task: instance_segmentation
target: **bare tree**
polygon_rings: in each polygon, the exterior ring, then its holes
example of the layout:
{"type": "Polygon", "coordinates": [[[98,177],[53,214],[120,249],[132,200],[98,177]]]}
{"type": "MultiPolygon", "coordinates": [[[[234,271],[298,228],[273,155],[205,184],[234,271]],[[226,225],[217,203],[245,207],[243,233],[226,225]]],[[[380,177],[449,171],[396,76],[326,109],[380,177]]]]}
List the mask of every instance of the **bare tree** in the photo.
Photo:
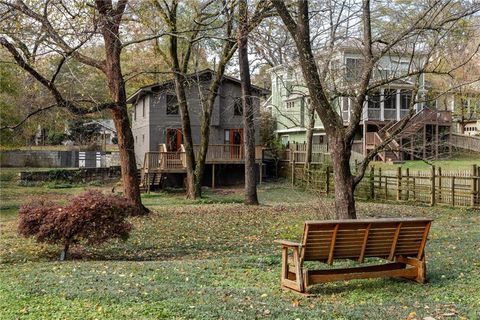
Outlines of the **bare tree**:
{"type": "Polygon", "coordinates": [[[245,165],[245,204],[254,205],[258,205],[258,201],[256,184],[255,163],[255,132],[254,119],[253,102],[248,55],[248,9],[247,0],[240,0],[238,8],[239,24],[238,37],[239,59],[240,74],[242,91],[243,120],[244,126],[245,165]]]}
{"type": "MultiPolygon", "coordinates": [[[[182,131],[186,153],[187,175],[187,198],[196,198],[201,196],[201,182],[203,178],[208,149],[212,112],[227,65],[237,49],[237,44],[235,36],[237,29],[234,18],[234,12],[237,5],[236,1],[219,2],[211,1],[187,11],[188,15],[180,15],[178,11],[179,1],[173,0],[169,3],[154,1],[155,6],[167,29],[163,32],[147,37],[147,40],[160,37],[167,37],[169,44],[169,52],[161,54],[168,60],[174,77],[175,89],[182,119],[182,131]],[[201,119],[200,147],[196,156],[194,152],[191,132],[189,108],[185,93],[189,80],[196,72],[195,65],[192,61],[192,52],[202,44],[215,42],[220,53],[215,53],[219,59],[215,66],[215,72],[203,101],[203,109],[201,119]]],[[[256,27],[271,9],[264,0],[257,2],[249,27],[249,31],[256,27]]]]}
{"type": "Polygon", "coordinates": [[[35,39],[32,51],[27,51],[29,40],[16,38],[13,32],[0,38],[0,44],[9,51],[16,63],[33,77],[48,90],[53,98],[56,107],[64,108],[77,115],[83,115],[104,110],[110,110],[117,131],[124,192],[125,196],[141,207],[144,212],[148,211],[141,202],[134,151],[134,141],[128,116],[126,100],[125,83],[122,73],[120,59],[123,47],[121,40],[121,25],[127,5],[127,0],[119,0],[115,4],[110,0],[97,0],[92,5],[79,1],[76,7],[61,0],[53,1],[47,1],[42,4],[30,5],[22,1],[0,1],[6,9],[5,15],[20,16],[24,17],[23,22],[28,21],[33,30],[37,29],[46,32],[35,39]],[[68,99],[57,87],[55,81],[66,60],[71,58],[75,59],[85,65],[93,68],[104,74],[106,78],[111,101],[100,103],[91,99],[68,99]],[[44,49],[40,54],[59,54],[61,58],[52,75],[48,78],[35,68],[30,55],[38,51],[40,46],[44,49]],[[103,50],[104,58],[97,58],[83,53],[80,49],[86,46],[89,41],[103,50]]]}
{"type": "Polygon", "coordinates": [[[401,13],[401,23],[392,18],[384,25],[379,11],[372,13],[370,1],[365,0],[361,3],[346,1],[337,2],[331,1],[312,4],[305,0],[295,1],[291,7],[281,0],[272,0],[273,4],[296,44],[300,68],[310,95],[312,105],[323,124],[328,137],[334,170],[336,212],[339,218],[356,218],[354,190],[363,177],[369,162],[374,156],[394,139],[395,134],[403,130],[415,112],[414,105],[423,99],[417,99],[421,75],[428,72],[449,73],[437,64],[431,66],[430,59],[447,35],[458,27],[458,22],[478,12],[479,4],[462,5],[455,1],[446,1],[426,2],[413,8],[397,8],[392,3],[392,9],[401,13]],[[413,98],[409,106],[410,111],[395,132],[369,153],[360,165],[357,173],[353,175],[349,164],[354,136],[360,124],[365,103],[369,94],[379,87],[407,77],[415,83],[412,93],[413,98]],[[328,72],[336,67],[332,60],[334,48],[347,37],[355,37],[358,48],[362,55],[363,63],[353,82],[338,82],[335,73],[328,72]],[[410,54],[410,64],[407,71],[391,74],[386,77],[375,77],[381,57],[400,54],[399,49],[404,53],[410,54]],[[341,97],[351,97],[352,107],[349,124],[344,126],[343,120],[336,107],[336,102],[341,97]],[[318,30],[314,37],[311,33],[311,17],[318,16],[325,16],[325,21],[333,21],[318,30]],[[318,64],[313,45],[315,38],[323,44],[322,61],[318,64]],[[418,51],[422,51],[421,64],[416,57],[418,51]],[[404,15],[408,10],[409,16],[404,15]]]}

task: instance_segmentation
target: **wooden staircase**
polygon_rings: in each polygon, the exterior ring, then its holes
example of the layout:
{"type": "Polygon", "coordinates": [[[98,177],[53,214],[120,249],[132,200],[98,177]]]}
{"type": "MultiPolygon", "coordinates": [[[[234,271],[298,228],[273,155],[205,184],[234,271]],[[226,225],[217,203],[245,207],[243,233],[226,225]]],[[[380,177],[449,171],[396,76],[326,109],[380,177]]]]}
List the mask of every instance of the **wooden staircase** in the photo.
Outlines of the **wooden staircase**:
{"type": "Polygon", "coordinates": [[[140,182],[140,191],[143,192],[148,192],[153,189],[163,188],[162,187],[163,174],[160,172],[155,172],[151,173],[144,173],[141,175],[140,182]]]}
{"type": "Polygon", "coordinates": [[[374,132],[374,147],[378,146],[393,135],[396,137],[386,145],[384,151],[379,153],[378,155],[382,161],[398,161],[402,160],[402,152],[400,144],[397,142],[401,139],[411,137],[416,134],[428,124],[437,122],[444,119],[442,114],[439,111],[425,108],[410,118],[406,127],[401,130],[400,129],[403,123],[407,120],[408,115],[399,121],[391,121],[380,130],[378,132],[374,132]]]}

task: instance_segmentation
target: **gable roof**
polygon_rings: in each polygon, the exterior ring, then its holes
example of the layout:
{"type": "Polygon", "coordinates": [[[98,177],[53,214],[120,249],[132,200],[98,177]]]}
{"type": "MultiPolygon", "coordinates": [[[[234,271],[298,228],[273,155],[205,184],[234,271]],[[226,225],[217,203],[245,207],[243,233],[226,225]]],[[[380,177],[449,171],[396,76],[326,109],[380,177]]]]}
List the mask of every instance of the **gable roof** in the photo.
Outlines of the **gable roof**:
{"type": "MultiPolygon", "coordinates": [[[[134,103],[146,95],[152,93],[157,92],[168,87],[173,85],[173,79],[141,87],[134,92],[131,96],[127,98],[127,104],[132,104],[134,103]]],[[[208,68],[203,70],[193,73],[186,75],[186,79],[192,79],[199,78],[200,80],[209,81],[212,79],[216,72],[208,68]]],[[[258,86],[252,85],[252,90],[255,92],[263,95],[267,95],[270,91],[264,88],[258,86]]],[[[222,81],[228,81],[241,85],[241,80],[230,76],[225,75],[222,77],[222,81]]]]}

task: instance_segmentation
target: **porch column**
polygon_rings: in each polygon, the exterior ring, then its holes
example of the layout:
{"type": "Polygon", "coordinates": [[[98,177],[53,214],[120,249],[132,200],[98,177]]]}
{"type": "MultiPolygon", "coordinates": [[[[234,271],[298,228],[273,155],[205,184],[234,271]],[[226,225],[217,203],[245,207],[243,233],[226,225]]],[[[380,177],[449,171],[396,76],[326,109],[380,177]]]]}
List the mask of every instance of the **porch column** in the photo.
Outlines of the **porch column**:
{"type": "Polygon", "coordinates": [[[380,120],[383,121],[384,121],[384,101],[385,97],[384,94],[384,90],[383,87],[380,91],[380,120]]]}
{"type": "Polygon", "coordinates": [[[396,116],[398,122],[401,118],[401,99],[400,97],[401,89],[397,89],[396,96],[396,116]]]}

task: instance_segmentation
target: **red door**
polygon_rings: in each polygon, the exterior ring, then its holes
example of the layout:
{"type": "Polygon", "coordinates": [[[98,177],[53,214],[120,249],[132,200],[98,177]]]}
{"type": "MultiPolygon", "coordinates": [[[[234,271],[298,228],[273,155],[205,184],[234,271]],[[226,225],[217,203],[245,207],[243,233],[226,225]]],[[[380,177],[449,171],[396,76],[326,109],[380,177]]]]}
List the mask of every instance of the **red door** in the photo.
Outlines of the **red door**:
{"type": "Polygon", "coordinates": [[[167,145],[167,151],[179,151],[183,142],[183,136],[180,128],[174,128],[172,129],[167,129],[166,141],[167,145]]]}

